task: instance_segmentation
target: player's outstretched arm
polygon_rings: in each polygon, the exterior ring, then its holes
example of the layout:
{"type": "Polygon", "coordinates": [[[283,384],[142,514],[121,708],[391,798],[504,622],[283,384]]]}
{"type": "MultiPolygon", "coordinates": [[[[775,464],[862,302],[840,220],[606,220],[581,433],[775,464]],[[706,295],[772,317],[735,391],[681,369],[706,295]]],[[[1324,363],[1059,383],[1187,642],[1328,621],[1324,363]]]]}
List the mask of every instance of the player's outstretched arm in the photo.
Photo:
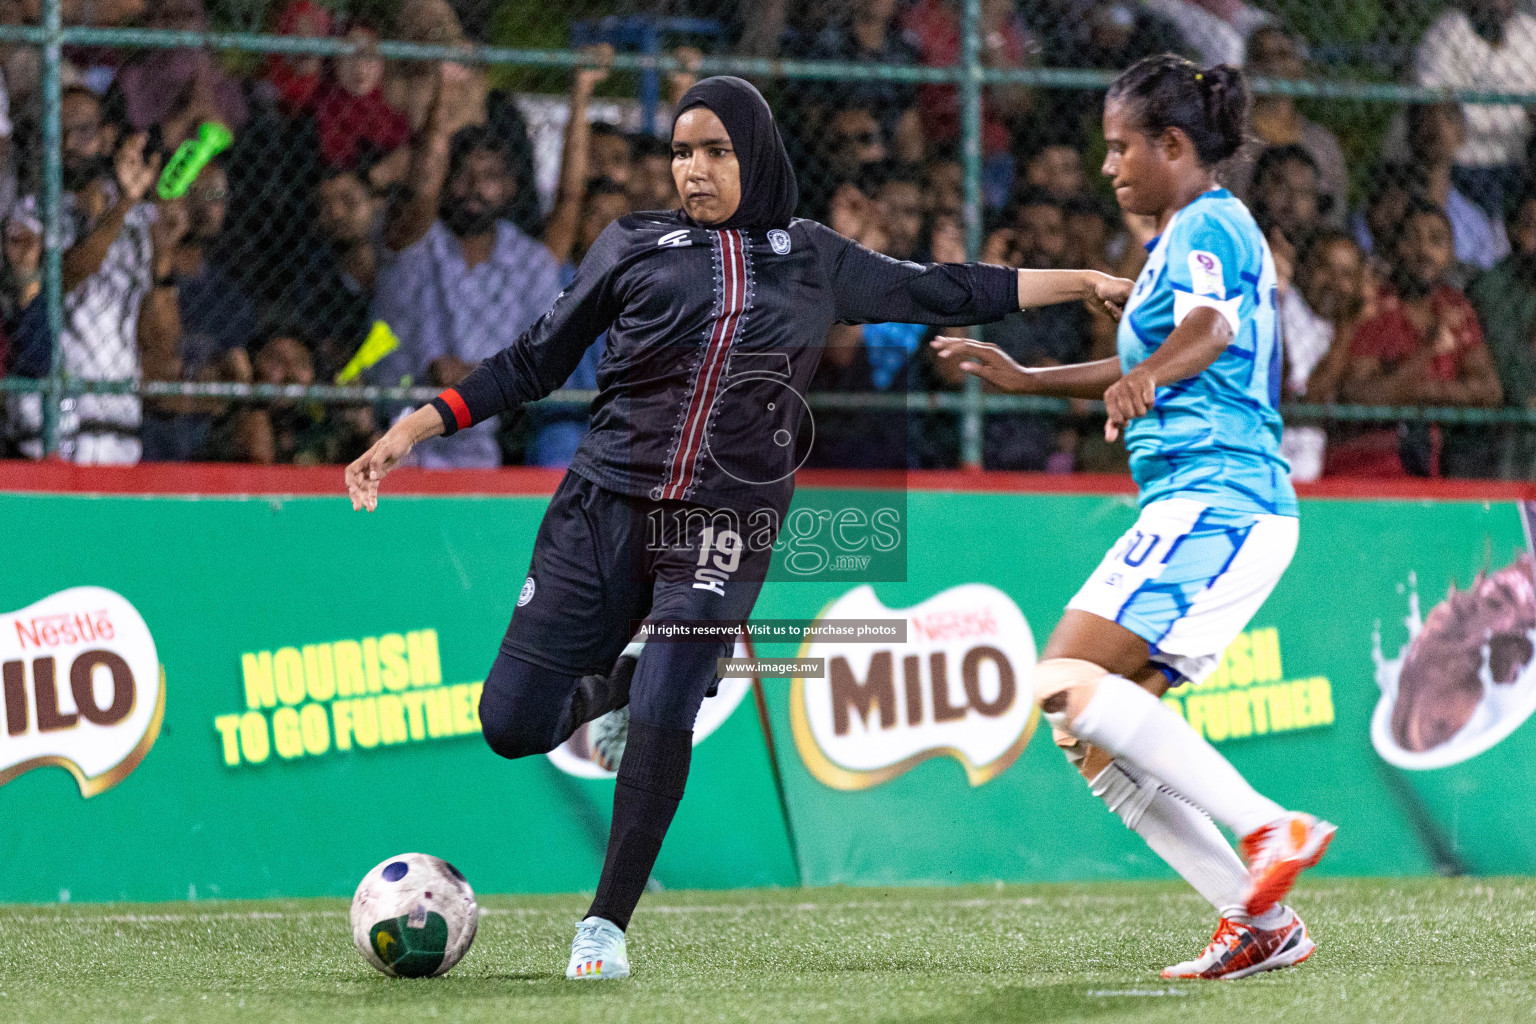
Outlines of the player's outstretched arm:
{"type": "Polygon", "coordinates": [[[1019,305],[1022,309],[1080,300],[1102,309],[1118,320],[1135,282],[1091,270],[1038,270],[1022,269],[1017,272],[1019,305]]]}
{"type": "Polygon", "coordinates": [[[1198,375],[1216,361],[1235,336],[1232,325],[1222,313],[1208,306],[1202,306],[1191,310],[1162,344],[1144,360],[1104,392],[1107,416],[1105,431],[1106,440],[1114,441],[1123,427],[1132,419],[1146,414],[1155,405],[1155,389],[1198,375]]]}
{"type": "Polygon", "coordinates": [[[1034,368],[1022,367],[998,346],[958,337],[938,336],[931,343],[940,358],[962,360],[957,364],[961,370],[979,377],[1005,392],[1056,397],[1097,399],[1121,377],[1120,360],[1113,358],[1084,363],[1034,368]]]}
{"type": "Polygon", "coordinates": [[[444,427],[441,416],[431,404],[419,408],[395,424],[367,451],[346,468],[345,477],[348,492],[354,510],[375,511],[379,486],[385,475],[398,465],[409,453],[416,443],[443,433],[444,427]]]}
{"type": "Polygon", "coordinates": [[[846,323],[902,322],[935,326],[966,326],[997,321],[1017,309],[1084,300],[1118,317],[1134,283],[1090,270],[1018,270],[990,263],[949,263],[919,264],[896,260],[868,249],[820,224],[808,228],[812,244],[820,251],[838,304],[836,320],[846,323]]]}

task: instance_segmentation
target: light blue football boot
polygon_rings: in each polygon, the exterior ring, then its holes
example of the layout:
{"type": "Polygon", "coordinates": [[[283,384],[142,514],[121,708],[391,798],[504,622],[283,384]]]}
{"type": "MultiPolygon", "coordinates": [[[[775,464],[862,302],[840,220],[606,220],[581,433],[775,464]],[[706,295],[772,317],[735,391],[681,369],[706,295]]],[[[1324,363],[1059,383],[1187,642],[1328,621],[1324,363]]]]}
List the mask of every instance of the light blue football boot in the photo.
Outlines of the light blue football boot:
{"type": "Polygon", "coordinates": [[[578,923],[566,976],[572,980],[622,979],[629,977],[629,964],[627,956],[625,933],[610,921],[596,917],[589,917],[578,923]]]}

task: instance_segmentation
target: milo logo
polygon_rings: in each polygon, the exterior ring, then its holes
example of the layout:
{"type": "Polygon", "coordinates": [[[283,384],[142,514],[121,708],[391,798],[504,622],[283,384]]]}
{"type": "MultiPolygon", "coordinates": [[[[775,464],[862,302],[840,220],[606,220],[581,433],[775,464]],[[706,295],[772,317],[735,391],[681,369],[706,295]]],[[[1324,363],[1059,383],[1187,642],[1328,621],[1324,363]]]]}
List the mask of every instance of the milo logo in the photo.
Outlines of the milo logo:
{"type": "Polygon", "coordinates": [[[0,786],[32,768],[54,765],[73,774],[84,798],[110,789],[134,770],[156,740],[164,713],[165,692],[155,644],[142,617],[126,599],[108,589],[86,586],[63,590],[18,611],[0,615],[0,703],[5,727],[0,735],[0,786]]]}
{"type": "Polygon", "coordinates": [[[990,585],[972,583],[953,587],[907,609],[887,609],[868,585],[859,586],[825,608],[821,619],[907,619],[907,642],[899,644],[830,641],[805,644],[800,657],[825,659],[826,678],[795,678],[791,685],[790,712],[794,741],[809,772],[822,783],[841,790],[865,789],[894,779],[928,758],[947,756],[959,762],[972,786],[979,786],[1005,771],[1025,748],[1039,719],[1028,683],[1037,657],[1032,632],[1020,609],[1004,592],[990,585]]]}

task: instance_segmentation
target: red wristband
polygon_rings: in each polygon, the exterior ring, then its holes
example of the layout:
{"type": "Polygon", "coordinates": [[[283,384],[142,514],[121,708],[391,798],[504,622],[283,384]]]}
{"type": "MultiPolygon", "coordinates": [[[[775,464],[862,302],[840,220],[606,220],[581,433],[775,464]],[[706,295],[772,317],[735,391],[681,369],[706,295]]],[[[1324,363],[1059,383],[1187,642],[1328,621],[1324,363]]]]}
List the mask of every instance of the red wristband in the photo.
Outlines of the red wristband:
{"type": "Polygon", "coordinates": [[[446,403],[454,415],[458,430],[468,428],[472,422],[472,418],[469,409],[460,394],[454,388],[449,388],[440,393],[439,397],[446,403]]]}

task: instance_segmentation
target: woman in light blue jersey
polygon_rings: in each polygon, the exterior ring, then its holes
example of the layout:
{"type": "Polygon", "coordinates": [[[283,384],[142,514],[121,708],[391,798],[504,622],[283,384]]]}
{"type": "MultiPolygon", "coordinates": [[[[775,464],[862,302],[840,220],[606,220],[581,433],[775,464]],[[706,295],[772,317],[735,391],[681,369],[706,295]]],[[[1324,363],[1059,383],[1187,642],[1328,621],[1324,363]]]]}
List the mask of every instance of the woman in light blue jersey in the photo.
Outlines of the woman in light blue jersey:
{"type": "Polygon", "coordinates": [[[1034,692],[1063,750],[1099,797],[1220,912],[1216,934],[1202,956],[1163,971],[1165,977],[1236,978],[1301,962],[1314,948],[1304,923],[1282,900],[1299,872],[1321,858],[1335,827],[1310,815],[1293,813],[1261,795],[1175,710],[1158,699],[1173,684],[1204,681],[1277,583],[1297,547],[1297,504],[1279,448],[1281,357],[1273,256],[1247,208],[1217,183],[1215,168],[1242,144],[1250,96],[1240,70],[1227,65],[1204,69],[1169,54],[1139,61],[1115,80],[1105,104],[1106,173],[1125,212],[1155,217],[1160,232],[1119,320],[1117,358],[1051,368],[1023,369],[996,346],[947,337],[934,341],[940,354],[1007,392],[1103,399],[1107,408],[1106,438],[1124,434],[1142,513],[1069,604],[1035,671],[1034,692]],[[1241,838],[1246,868],[1211,818],[1241,838]]]}

